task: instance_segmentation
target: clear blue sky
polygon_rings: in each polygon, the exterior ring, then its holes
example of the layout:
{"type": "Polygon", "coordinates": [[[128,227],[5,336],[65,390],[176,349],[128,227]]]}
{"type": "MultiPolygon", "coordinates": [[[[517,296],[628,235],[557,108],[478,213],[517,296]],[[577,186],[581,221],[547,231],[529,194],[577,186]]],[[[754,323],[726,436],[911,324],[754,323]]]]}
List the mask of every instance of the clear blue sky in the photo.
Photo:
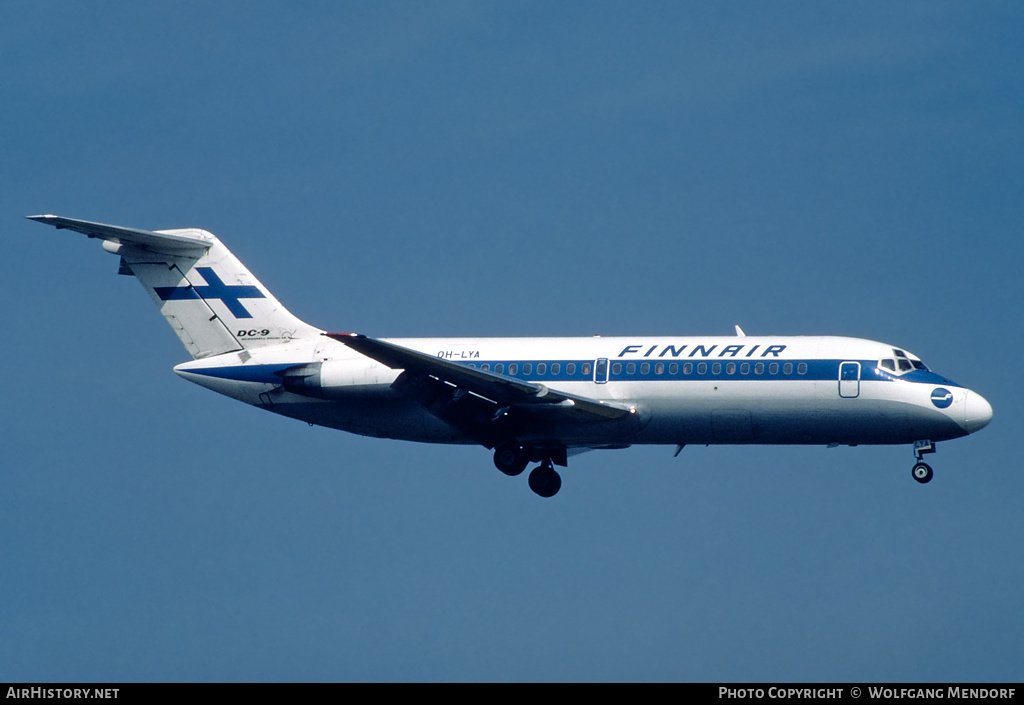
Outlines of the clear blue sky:
{"type": "Polygon", "coordinates": [[[0,32],[0,214],[5,240],[0,556],[0,681],[377,680],[1020,681],[1024,660],[1021,375],[1024,11],[1019,3],[619,2],[63,2],[5,2],[0,32]],[[983,393],[996,408],[993,424],[975,436],[939,445],[932,484],[913,482],[911,447],[807,448],[648,448],[588,453],[571,460],[560,495],[546,502],[495,470],[483,448],[427,446],[360,438],[272,416],[186,383],[170,371],[188,356],[142,291],[95,242],[22,219],[39,212],[152,229],[197,226],[216,232],[293,312],[317,326],[381,336],[457,335],[730,334],[737,322],[750,334],[841,334],[905,346],[940,373],[983,393]]]}

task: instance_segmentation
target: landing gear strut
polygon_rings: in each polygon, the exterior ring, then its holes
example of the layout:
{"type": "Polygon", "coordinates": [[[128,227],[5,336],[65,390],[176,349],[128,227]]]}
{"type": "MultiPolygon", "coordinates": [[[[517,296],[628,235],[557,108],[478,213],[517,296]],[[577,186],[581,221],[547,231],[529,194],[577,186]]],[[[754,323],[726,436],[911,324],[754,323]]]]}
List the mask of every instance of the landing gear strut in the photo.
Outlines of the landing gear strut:
{"type": "Polygon", "coordinates": [[[929,465],[923,462],[923,455],[929,453],[935,453],[935,445],[930,441],[917,441],[914,445],[915,454],[918,462],[912,467],[912,476],[918,482],[923,484],[929,482],[933,476],[933,470],[929,465]]]}

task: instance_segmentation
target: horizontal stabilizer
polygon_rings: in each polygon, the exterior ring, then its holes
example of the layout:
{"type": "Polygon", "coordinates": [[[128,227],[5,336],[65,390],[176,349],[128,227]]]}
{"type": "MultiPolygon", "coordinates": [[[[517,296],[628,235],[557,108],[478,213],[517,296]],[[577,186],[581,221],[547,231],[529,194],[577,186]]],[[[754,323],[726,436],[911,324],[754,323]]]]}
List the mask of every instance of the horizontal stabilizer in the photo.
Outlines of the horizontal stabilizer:
{"type": "Polygon", "coordinates": [[[195,228],[153,231],[49,215],[34,215],[28,219],[60,229],[68,229],[102,241],[103,250],[120,256],[118,274],[133,275],[140,282],[193,359],[200,359],[240,350],[274,346],[304,337],[315,340],[321,332],[290,314],[219,239],[207,231],[195,228]]]}
{"type": "Polygon", "coordinates": [[[199,229],[178,230],[165,232],[153,231],[103,224],[51,215],[26,216],[31,220],[52,226],[58,229],[68,229],[96,238],[115,243],[151,251],[170,254],[199,253],[206,251],[212,246],[214,240],[210,235],[199,229]]]}

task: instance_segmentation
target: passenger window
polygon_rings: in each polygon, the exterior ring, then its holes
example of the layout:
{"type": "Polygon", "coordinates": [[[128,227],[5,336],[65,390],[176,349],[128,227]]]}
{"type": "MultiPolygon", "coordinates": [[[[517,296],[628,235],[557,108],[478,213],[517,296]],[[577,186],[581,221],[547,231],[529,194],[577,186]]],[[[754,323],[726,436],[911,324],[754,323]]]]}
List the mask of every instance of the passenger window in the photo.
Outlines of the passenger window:
{"type": "Polygon", "coordinates": [[[636,364],[631,362],[626,364],[626,371],[627,375],[634,375],[636,372],[636,364]]]}
{"type": "Polygon", "coordinates": [[[538,376],[543,376],[546,372],[546,367],[547,369],[546,363],[538,363],[537,368],[537,372],[538,376]]]}
{"type": "Polygon", "coordinates": [[[691,375],[693,371],[693,367],[692,363],[684,363],[683,368],[683,375],[691,375]]]}
{"type": "Polygon", "coordinates": [[[769,373],[772,375],[777,375],[779,371],[779,363],[774,362],[769,364],[769,373]]]}
{"type": "Polygon", "coordinates": [[[656,375],[660,375],[664,374],[664,363],[657,363],[655,366],[655,373],[656,375]]]}
{"type": "Polygon", "coordinates": [[[576,371],[576,363],[567,363],[566,369],[567,375],[575,375],[576,371]]]}
{"type": "Polygon", "coordinates": [[[720,374],[721,372],[721,363],[715,362],[717,363],[713,363],[712,368],[712,373],[716,375],[720,374]]]}
{"type": "Polygon", "coordinates": [[[585,375],[590,375],[591,371],[591,367],[590,363],[583,363],[581,367],[582,374],[585,375]]]}
{"type": "Polygon", "coordinates": [[[650,370],[650,363],[645,362],[641,364],[640,370],[641,374],[645,375],[649,374],[650,370]]]}
{"type": "Polygon", "coordinates": [[[743,375],[748,375],[750,372],[750,364],[748,363],[742,363],[740,367],[740,373],[743,375]]]}
{"type": "Polygon", "coordinates": [[[808,370],[808,364],[803,362],[798,364],[797,370],[799,375],[805,375],[808,370]]]}
{"type": "Polygon", "coordinates": [[[494,369],[495,372],[501,374],[504,372],[504,367],[503,363],[496,363],[494,369]]]}
{"type": "Polygon", "coordinates": [[[763,375],[765,368],[765,364],[760,362],[755,364],[754,371],[756,375],[763,375]]]}
{"type": "Polygon", "coordinates": [[[679,368],[678,363],[669,363],[669,374],[674,376],[678,374],[679,368]]]}
{"type": "Polygon", "coordinates": [[[551,374],[554,375],[558,375],[560,372],[560,363],[552,363],[551,366],[551,374]]]}
{"type": "Polygon", "coordinates": [[[515,363],[511,363],[509,366],[508,371],[509,369],[509,375],[514,376],[517,374],[518,370],[518,365],[515,363]]]}
{"type": "Polygon", "coordinates": [[[697,365],[697,370],[698,374],[702,375],[706,374],[707,370],[707,363],[702,362],[697,365]]]}
{"type": "Polygon", "coordinates": [[[489,363],[484,363],[481,365],[481,369],[485,371],[489,371],[490,367],[489,363]]]}
{"type": "Polygon", "coordinates": [[[786,362],[783,367],[783,371],[785,375],[791,375],[793,371],[793,365],[794,364],[786,362]]]}
{"type": "Polygon", "coordinates": [[[620,375],[622,371],[622,364],[617,362],[612,364],[612,373],[615,375],[620,375]]]}
{"type": "Polygon", "coordinates": [[[734,375],[736,371],[736,363],[726,363],[726,373],[729,375],[734,375]]]}
{"type": "Polygon", "coordinates": [[[523,366],[523,374],[526,375],[530,375],[532,372],[532,364],[530,363],[525,363],[523,366]]]}

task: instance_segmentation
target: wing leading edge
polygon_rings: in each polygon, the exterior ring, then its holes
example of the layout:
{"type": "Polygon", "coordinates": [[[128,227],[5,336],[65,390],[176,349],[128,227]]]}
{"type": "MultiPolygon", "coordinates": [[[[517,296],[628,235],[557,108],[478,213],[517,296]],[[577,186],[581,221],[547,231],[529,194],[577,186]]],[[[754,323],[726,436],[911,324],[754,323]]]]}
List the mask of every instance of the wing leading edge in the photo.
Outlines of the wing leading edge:
{"type": "Polygon", "coordinates": [[[635,409],[624,405],[597,400],[558,391],[541,384],[526,381],[476,368],[471,368],[398,345],[358,334],[326,333],[325,335],[390,368],[404,370],[415,375],[425,375],[502,405],[521,407],[554,406],[581,420],[614,420],[635,413],[635,409]]]}

